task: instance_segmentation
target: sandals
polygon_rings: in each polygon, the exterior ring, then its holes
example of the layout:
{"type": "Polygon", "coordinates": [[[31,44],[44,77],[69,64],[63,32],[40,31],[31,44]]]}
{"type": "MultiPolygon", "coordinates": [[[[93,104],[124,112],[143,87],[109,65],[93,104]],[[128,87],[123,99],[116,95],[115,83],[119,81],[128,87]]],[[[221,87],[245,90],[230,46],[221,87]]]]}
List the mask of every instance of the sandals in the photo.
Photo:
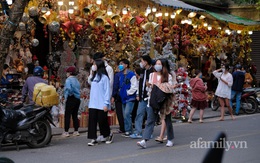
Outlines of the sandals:
{"type": "Polygon", "coordinates": [[[158,136],[155,140],[156,141],[162,143],[163,143],[163,138],[162,138],[158,136]]]}
{"type": "Polygon", "coordinates": [[[188,123],[192,123],[192,120],[188,120],[188,123]]]}

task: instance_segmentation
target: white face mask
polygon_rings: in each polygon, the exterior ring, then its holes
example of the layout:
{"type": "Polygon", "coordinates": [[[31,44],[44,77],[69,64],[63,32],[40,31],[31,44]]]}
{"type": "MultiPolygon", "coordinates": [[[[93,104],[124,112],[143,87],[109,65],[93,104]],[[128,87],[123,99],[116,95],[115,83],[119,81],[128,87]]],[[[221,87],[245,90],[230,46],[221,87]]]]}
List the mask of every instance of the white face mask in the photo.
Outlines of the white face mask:
{"type": "Polygon", "coordinates": [[[142,62],[139,63],[140,67],[141,68],[142,68],[143,70],[144,66],[142,62]]]}
{"type": "Polygon", "coordinates": [[[69,71],[68,73],[67,71],[66,76],[69,77],[70,75],[69,71]]]}
{"type": "Polygon", "coordinates": [[[92,65],[91,69],[93,70],[91,71],[95,71],[93,72],[97,71],[97,66],[96,65],[92,65]]]}
{"type": "Polygon", "coordinates": [[[222,68],[222,72],[225,72],[225,68],[222,68]]]}
{"type": "Polygon", "coordinates": [[[26,66],[24,69],[25,74],[26,73],[28,73],[28,68],[26,66]]]}
{"type": "Polygon", "coordinates": [[[154,68],[157,72],[160,72],[162,69],[162,65],[155,65],[154,68]]]}

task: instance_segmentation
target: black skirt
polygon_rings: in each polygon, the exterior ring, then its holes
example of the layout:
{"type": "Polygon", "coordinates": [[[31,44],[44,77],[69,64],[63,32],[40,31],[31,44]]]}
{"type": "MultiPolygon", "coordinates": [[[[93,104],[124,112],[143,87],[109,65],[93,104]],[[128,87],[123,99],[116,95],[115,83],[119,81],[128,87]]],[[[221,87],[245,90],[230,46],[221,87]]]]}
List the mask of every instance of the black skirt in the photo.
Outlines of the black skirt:
{"type": "Polygon", "coordinates": [[[199,110],[201,109],[205,109],[208,105],[208,102],[206,100],[202,101],[197,101],[192,99],[191,106],[194,107],[199,110]]]}

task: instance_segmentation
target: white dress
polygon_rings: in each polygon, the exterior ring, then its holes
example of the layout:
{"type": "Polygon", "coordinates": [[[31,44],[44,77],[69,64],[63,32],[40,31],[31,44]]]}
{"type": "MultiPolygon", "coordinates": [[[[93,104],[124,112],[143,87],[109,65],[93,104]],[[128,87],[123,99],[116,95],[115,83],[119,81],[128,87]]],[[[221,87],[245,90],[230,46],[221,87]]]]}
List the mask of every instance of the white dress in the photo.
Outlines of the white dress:
{"type": "Polygon", "coordinates": [[[233,84],[233,78],[231,74],[229,73],[225,74],[221,72],[220,72],[215,71],[217,70],[213,71],[213,73],[216,78],[218,78],[218,85],[216,90],[215,95],[219,97],[231,99],[231,88],[233,84]],[[224,83],[224,82],[219,79],[221,78],[228,83],[228,85],[224,83]]]}

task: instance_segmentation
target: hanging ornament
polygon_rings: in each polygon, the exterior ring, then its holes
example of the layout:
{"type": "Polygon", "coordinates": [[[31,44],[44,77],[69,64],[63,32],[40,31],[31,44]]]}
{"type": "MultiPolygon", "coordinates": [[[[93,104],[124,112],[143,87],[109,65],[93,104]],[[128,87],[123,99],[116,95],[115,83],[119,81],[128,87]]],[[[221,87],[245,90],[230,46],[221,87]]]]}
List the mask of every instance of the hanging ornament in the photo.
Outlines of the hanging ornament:
{"type": "Polygon", "coordinates": [[[35,47],[39,45],[39,40],[37,39],[33,39],[31,43],[33,47],[35,47]]]}
{"type": "Polygon", "coordinates": [[[48,26],[48,27],[51,33],[52,32],[59,32],[60,26],[60,24],[56,21],[52,21],[48,26]]]}
{"type": "Polygon", "coordinates": [[[47,38],[48,37],[48,33],[46,27],[46,25],[43,26],[44,37],[47,38]]]}
{"type": "Polygon", "coordinates": [[[32,17],[39,15],[38,14],[38,7],[34,6],[30,7],[28,11],[29,11],[29,15],[32,17]]]}
{"type": "Polygon", "coordinates": [[[19,24],[19,29],[22,30],[26,30],[25,23],[21,22],[19,24]]]}
{"type": "Polygon", "coordinates": [[[29,14],[25,13],[24,12],[21,20],[21,21],[25,23],[27,23],[29,19],[29,14]]]}

